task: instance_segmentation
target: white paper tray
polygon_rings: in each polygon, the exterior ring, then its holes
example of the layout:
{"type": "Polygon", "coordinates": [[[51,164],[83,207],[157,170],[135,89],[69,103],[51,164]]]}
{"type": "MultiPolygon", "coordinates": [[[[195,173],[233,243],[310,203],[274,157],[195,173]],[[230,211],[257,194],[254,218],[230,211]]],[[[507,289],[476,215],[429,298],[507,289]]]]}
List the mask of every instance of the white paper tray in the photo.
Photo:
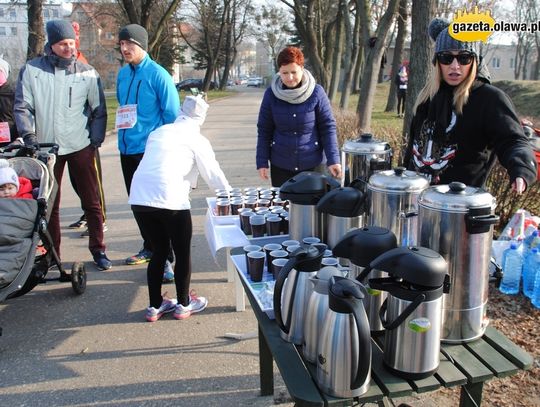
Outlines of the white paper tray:
{"type": "Polygon", "coordinates": [[[239,217],[238,215],[216,216],[216,197],[206,197],[207,205],[208,203],[209,213],[212,219],[215,224],[226,225],[239,224],[239,217]]]}
{"type": "Polygon", "coordinates": [[[259,299],[259,294],[266,286],[267,288],[266,282],[274,281],[272,274],[268,273],[266,265],[264,268],[262,282],[252,282],[247,272],[246,267],[246,263],[245,254],[237,255],[230,256],[241,277],[246,283],[257,302],[258,307],[264,312],[265,312],[270,319],[275,319],[273,307],[267,308],[263,308],[263,306],[259,299]]]}

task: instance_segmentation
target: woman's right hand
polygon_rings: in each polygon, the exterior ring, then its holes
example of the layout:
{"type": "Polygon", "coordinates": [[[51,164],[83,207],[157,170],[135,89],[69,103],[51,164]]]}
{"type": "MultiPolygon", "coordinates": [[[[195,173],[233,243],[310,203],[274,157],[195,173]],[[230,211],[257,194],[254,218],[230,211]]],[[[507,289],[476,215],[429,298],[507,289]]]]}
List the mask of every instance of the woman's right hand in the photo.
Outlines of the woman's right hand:
{"type": "Polygon", "coordinates": [[[264,180],[268,180],[269,178],[269,169],[267,168],[259,168],[258,170],[260,177],[264,180]]]}

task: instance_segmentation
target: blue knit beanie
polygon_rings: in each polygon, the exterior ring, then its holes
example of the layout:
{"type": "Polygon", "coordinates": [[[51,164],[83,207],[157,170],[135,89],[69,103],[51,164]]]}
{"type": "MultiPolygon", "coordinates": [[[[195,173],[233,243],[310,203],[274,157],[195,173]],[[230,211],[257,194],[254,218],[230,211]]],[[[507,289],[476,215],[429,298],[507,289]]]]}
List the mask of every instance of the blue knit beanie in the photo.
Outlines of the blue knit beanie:
{"type": "Polygon", "coordinates": [[[450,24],[450,21],[440,18],[434,18],[431,22],[428,28],[428,32],[430,36],[435,42],[435,53],[447,51],[456,51],[465,50],[473,53],[479,56],[476,47],[476,42],[465,42],[459,41],[450,36],[448,32],[448,28],[450,24]]]}
{"type": "Polygon", "coordinates": [[[47,36],[49,45],[53,45],[63,40],[67,39],[71,39],[75,40],[76,36],[75,32],[70,22],[65,20],[52,20],[47,22],[46,27],[47,36]]]}

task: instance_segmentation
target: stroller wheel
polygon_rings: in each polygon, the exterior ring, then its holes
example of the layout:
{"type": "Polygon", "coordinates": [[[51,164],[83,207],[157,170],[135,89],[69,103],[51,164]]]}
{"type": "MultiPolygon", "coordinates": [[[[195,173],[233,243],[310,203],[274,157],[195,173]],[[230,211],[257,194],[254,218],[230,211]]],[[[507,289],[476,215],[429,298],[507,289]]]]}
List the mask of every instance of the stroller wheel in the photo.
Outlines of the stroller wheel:
{"type": "Polygon", "coordinates": [[[84,263],[80,262],[73,263],[71,274],[71,279],[72,287],[76,294],[82,294],[85,292],[87,279],[84,263]]]}

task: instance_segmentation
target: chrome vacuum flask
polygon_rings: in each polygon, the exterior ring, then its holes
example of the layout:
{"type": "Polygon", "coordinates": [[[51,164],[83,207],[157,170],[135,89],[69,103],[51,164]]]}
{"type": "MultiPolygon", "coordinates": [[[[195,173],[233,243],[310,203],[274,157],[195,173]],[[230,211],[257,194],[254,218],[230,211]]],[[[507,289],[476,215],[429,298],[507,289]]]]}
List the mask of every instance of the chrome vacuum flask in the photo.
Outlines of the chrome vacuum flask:
{"type": "Polygon", "coordinates": [[[291,239],[302,241],[303,238],[312,236],[321,238],[324,227],[324,219],[317,210],[316,206],[320,199],[331,189],[339,186],[339,183],[331,178],[316,172],[302,172],[285,182],[280,189],[280,198],[289,201],[289,235],[291,239]]]}
{"type": "Polygon", "coordinates": [[[371,287],[388,292],[388,296],[380,310],[380,317],[385,330],[384,353],[383,360],[386,367],[395,374],[408,379],[417,380],[430,376],[438,369],[440,357],[441,319],[443,292],[448,292],[449,287],[446,260],[435,251],[421,247],[399,247],[383,254],[371,263],[371,267],[387,270],[389,277],[369,280],[371,287]]]}
{"type": "Polygon", "coordinates": [[[303,343],[304,321],[307,309],[307,305],[312,291],[312,285],[309,280],[312,277],[316,276],[317,271],[321,268],[321,261],[327,246],[323,244],[315,244],[303,249],[299,249],[289,260],[280,271],[275,284],[273,302],[275,318],[277,323],[281,330],[281,337],[286,341],[299,345],[303,343]]]}
{"type": "Polygon", "coordinates": [[[474,340],[482,336],[488,323],[487,315],[488,286],[493,227],[499,221],[499,217],[493,214],[496,205],[494,197],[480,188],[470,187],[458,182],[453,182],[448,185],[433,186],[423,191],[418,200],[419,209],[418,224],[418,245],[432,249],[441,254],[447,260],[452,289],[449,295],[444,296],[443,307],[443,322],[442,341],[448,343],[461,343],[474,340]]]}
{"type": "Polygon", "coordinates": [[[383,327],[379,317],[379,310],[387,296],[386,292],[374,289],[368,285],[369,278],[379,278],[387,276],[386,270],[368,267],[375,258],[392,249],[397,247],[396,237],[390,230],[383,228],[374,226],[370,226],[351,231],[341,239],[333,250],[333,254],[341,258],[349,259],[351,263],[348,277],[356,279],[366,287],[367,294],[364,298],[364,305],[367,313],[370,326],[372,332],[379,332],[383,330],[383,327]]]}
{"type": "Polygon", "coordinates": [[[369,208],[368,212],[370,225],[382,227],[389,229],[396,235],[399,246],[415,246],[417,241],[418,197],[422,191],[429,187],[429,180],[413,171],[406,171],[404,167],[397,167],[392,170],[377,172],[371,176],[368,183],[369,203],[369,208]]]}
{"type": "Polygon", "coordinates": [[[375,139],[372,134],[366,133],[356,139],[347,141],[343,143],[341,161],[343,169],[343,173],[342,186],[349,186],[353,181],[358,179],[364,182],[364,186],[361,192],[366,192],[365,187],[371,175],[377,171],[386,170],[391,169],[392,150],[389,144],[375,139]]]}
{"type": "Polygon", "coordinates": [[[348,278],[332,277],[330,281],[329,292],[329,307],[320,334],[320,340],[318,349],[316,381],[320,389],[325,393],[335,397],[356,397],[365,393],[369,388],[371,377],[371,341],[368,321],[363,305],[362,299],[365,294],[365,290],[361,284],[348,278]]]}

